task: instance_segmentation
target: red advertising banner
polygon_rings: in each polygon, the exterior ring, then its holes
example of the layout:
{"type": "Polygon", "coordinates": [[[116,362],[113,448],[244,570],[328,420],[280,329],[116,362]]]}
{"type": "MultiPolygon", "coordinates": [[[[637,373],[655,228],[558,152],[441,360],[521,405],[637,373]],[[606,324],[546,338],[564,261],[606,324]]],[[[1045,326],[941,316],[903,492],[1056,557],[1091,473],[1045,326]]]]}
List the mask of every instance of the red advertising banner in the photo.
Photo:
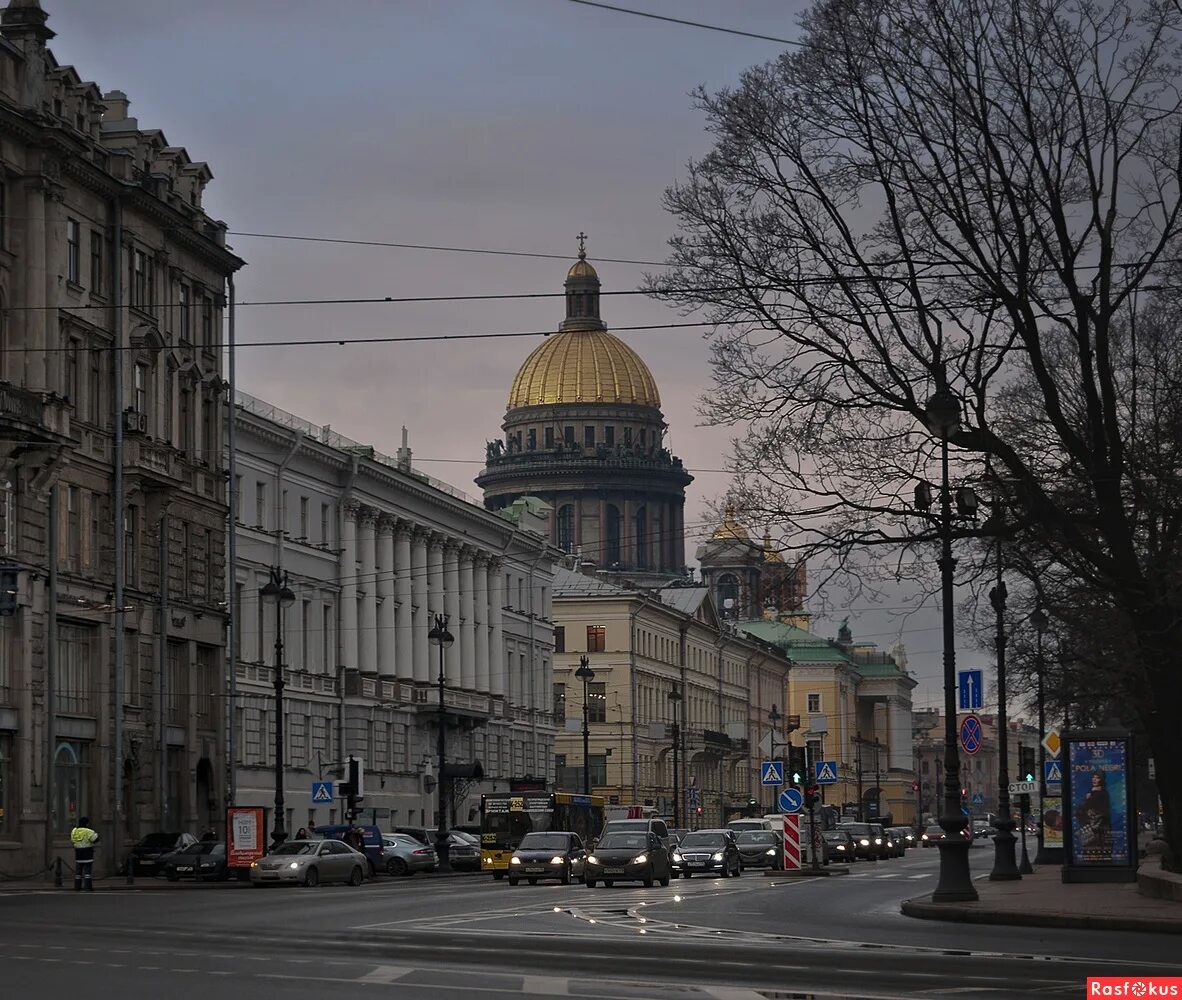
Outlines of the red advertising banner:
{"type": "Polygon", "coordinates": [[[265,826],[264,809],[260,807],[226,807],[226,843],[228,867],[248,867],[265,854],[265,826]]]}

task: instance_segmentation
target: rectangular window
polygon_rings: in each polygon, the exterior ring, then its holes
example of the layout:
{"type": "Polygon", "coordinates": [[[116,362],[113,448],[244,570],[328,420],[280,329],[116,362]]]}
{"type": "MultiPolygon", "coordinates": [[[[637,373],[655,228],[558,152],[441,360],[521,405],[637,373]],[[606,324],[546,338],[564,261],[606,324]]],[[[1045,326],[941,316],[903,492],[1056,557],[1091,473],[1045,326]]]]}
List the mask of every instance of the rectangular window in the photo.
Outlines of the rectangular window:
{"type": "Polygon", "coordinates": [[[103,395],[103,355],[100,349],[92,348],[89,352],[89,368],[87,400],[89,422],[100,427],[104,422],[103,395]]]}
{"type": "Polygon", "coordinates": [[[321,504],[321,524],[320,526],[322,543],[327,546],[331,544],[332,537],[331,530],[331,509],[329,504],[321,504]]]}
{"type": "Polygon", "coordinates": [[[221,702],[220,667],[220,657],[218,648],[210,646],[198,646],[197,651],[196,680],[193,701],[193,712],[198,728],[206,730],[215,728],[216,708],[221,702]]]}
{"type": "Polygon", "coordinates": [[[566,685],[563,683],[555,683],[553,686],[553,714],[555,724],[561,726],[566,716],[566,685]]]}
{"type": "Polygon", "coordinates": [[[0,733],[0,835],[6,840],[15,831],[16,794],[15,781],[16,767],[14,753],[14,736],[9,733],[0,733]]]}
{"type": "Polygon", "coordinates": [[[261,599],[256,599],[256,653],[255,660],[260,663],[264,662],[265,656],[266,603],[261,599]]]}
{"type": "Polygon", "coordinates": [[[606,685],[602,682],[592,682],[587,685],[588,695],[588,722],[593,723],[606,723],[606,685]]]}
{"type": "Polygon", "coordinates": [[[537,434],[536,429],[531,428],[527,431],[526,444],[527,450],[532,451],[537,449],[537,434]]]}
{"type": "Polygon", "coordinates": [[[80,284],[80,252],[81,246],[80,229],[78,221],[72,218],[67,218],[66,228],[67,242],[67,279],[75,284],[80,284]]]}
{"type": "Polygon", "coordinates": [[[167,718],[170,723],[180,725],[188,723],[188,679],[187,646],[183,643],[169,642],[168,647],[167,674],[166,683],[167,687],[165,703],[167,708],[167,718]]]}
{"type": "Polygon", "coordinates": [[[193,554],[192,547],[193,543],[191,526],[187,522],[182,524],[181,560],[182,564],[181,592],[186,595],[192,594],[196,590],[193,579],[193,554]]]}
{"type": "Polygon", "coordinates": [[[215,397],[211,392],[201,396],[202,457],[205,462],[211,465],[216,465],[217,446],[216,433],[216,408],[215,397]]]}
{"type": "Polygon", "coordinates": [[[233,504],[234,516],[236,522],[241,523],[242,486],[243,476],[239,474],[235,476],[233,504]]]}
{"type": "Polygon", "coordinates": [[[212,296],[208,295],[202,295],[201,334],[201,343],[204,348],[216,348],[213,331],[213,315],[214,309],[212,296]]]}
{"type": "Polygon", "coordinates": [[[306,600],[301,603],[301,663],[297,666],[306,671],[310,669],[310,651],[309,642],[311,609],[311,602],[306,600]]]}
{"type": "Polygon", "coordinates": [[[626,427],[624,430],[624,443],[625,447],[630,447],[632,444],[632,428],[626,427]]]}
{"type": "Polygon", "coordinates": [[[184,342],[190,342],[191,336],[191,294],[190,287],[181,281],[178,286],[178,331],[180,339],[184,342]]]}
{"type": "Polygon", "coordinates": [[[92,648],[93,630],[86,627],[59,623],[58,630],[57,649],[58,653],[56,698],[58,711],[67,714],[91,714],[93,702],[92,648]]]}
{"type": "Polygon", "coordinates": [[[193,391],[190,385],[186,384],[180,391],[179,430],[179,445],[181,450],[187,454],[191,454],[193,447],[194,430],[193,423],[193,391]]]}
{"type": "Polygon", "coordinates": [[[92,569],[97,569],[101,567],[103,561],[101,557],[100,545],[103,520],[103,509],[105,505],[100,494],[92,493],[86,497],[86,507],[89,520],[89,525],[85,527],[88,536],[84,545],[85,555],[85,568],[92,569]]]}
{"type": "Polygon", "coordinates": [[[333,610],[332,605],[325,604],[323,610],[322,647],[322,669],[327,673],[335,673],[334,665],[335,661],[333,639],[333,610]]]}
{"type": "Polygon", "coordinates": [[[13,660],[11,647],[12,635],[11,616],[2,616],[0,620],[0,705],[11,705],[14,701],[14,693],[13,660]]]}
{"type": "Polygon", "coordinates": [[[646,438],[647,436],[645,427],[639,430],[639,442],[642,447],[646,445],[646,438]]]}
{"type": "Polygon", "coordinates": [[[136,364],[134,368],[134,391],[133,402],[134,408],[137,412],[146,414],[148,410],[148,387],[150,375],[150,370],[146,364],[136,364]]]}
{"type": "Polygon", "coordinates": [[[81,412],[80,378],[81,356],[81,343],[71,338],[67,343],[65,355],[65,394],[77,412],[81,412]]]}
{"type": "Polygon", "coordinates": [[[615,429],[613,425],[609,425],[604,428],[604,443],[609,447],[614,447],[615,441],[615,429]]]}
{"type": "Polygon", "coordinates": [[[595,432],[595,427],[592,425],[586,425],[584,428],[584,448],[594,448],[596,435],[595,432]]]}
{"type": "Polygon", "coordinates": [[[7,196],[7,186],[2,182],[0,182],[0,249],[7,247],[7,205],[8,201],[7,196]]]}
{"type": "Polygon", "coordinates": [[[556,653],[562,653],[566,651],[565,636],[565,626],[554,626],[554,649],[556,653]]]}
{"type": "Polygon", "coordinates": [[[309,525],[309,498],[305,496],[300,498],[299,503],[299,540],[308,541],[309,525]]]}
{"type": "Polygon", "coordinates": [[[603,652],[606,648],[606,626],[602,625],[588,625],[586,628],[586,637],[587,641],[586,646],[587,652],[603,652]]]}
{"type": "Polygon", "coordinates": [[[103,294],[104,237],[102,232],[92,230],[90,234],[90,289],[93,294],[103,294]]]}
{"type": "Polygon", "coordinates": [[[544,429],[544,447],[548,450],[553,450],[555,443],[555,435],[553,426],[549,426],[544,429]]]}
{"type": "Polygon", "coordinates": [[[263,482],[256,482],[256,501],[255,526],[261,528],[265,526],[266,522],[266,484],[263,482]]]}
{"type": "Polygon", "coordinates": [[[125,586],[135,587],[138,577],[139,529],[138,508],[134,505],[128,505],[125,509],[123,521],[123,566],[125,586]]]}
{"type": "Polygon", "coordinates": [[[56,746],[53,759],[54,771],[54,783],[51,813],[51,824],[55,833],[68,834],[80,817],[90,812],[90,744],[82,741],[62,740],[56,746]]]}
{"type": "Polygon", "coordinates": [[[589,763],[589,781],[593,789],[596,787],[601,787],[607,785],[607,756],[604,754],[590,754],[588,759],[589,763]]]}
{"type": "Polygon", "coordinates": [[[151,645],[146,645],[142,652],[136,634],[128,631],[125,643],[124,674],[123,678],[124,682],[123,699],[125,705],[135,707],[140,704],[141,665],[146,656],[150,665],[152,652],[151,645]]]}
{"type": "Polygon", "coordinates": [[[821,706],[821,695],[818,693],[809,693],[807,696],[807,713],[819,713],[822,711],[821,706]]]}
{"type": "Polygon", "coordinates": [[[573,426],[568,425],[564,427],[564,441],[567,446],[575,446],[575,432],[573,426]]]}
{"type": "Polygon", "coordinates": [[[130,305],[143,309],[148,304],[149,266],[147,255],[142,250],[131,250],[130,297],[130,305]]]}
{"type": "Polygon", "coordinates": [[[218,590],[216,569],[214,556],[213,535],[210,529],[204,528],[203,533],[202,555],[203,563],[204,601],[208,604],[213,604],[218,590]]]}
{"type": "Polygon", "coordinates": [[[78,569],[81,564],[80,560],[81,548],[81,492],[76,486],[69,486],[66,491],[66,512],[67,520],[65,536],[62,540],[65,546],[65,561],[71,569],[78,569]]]}

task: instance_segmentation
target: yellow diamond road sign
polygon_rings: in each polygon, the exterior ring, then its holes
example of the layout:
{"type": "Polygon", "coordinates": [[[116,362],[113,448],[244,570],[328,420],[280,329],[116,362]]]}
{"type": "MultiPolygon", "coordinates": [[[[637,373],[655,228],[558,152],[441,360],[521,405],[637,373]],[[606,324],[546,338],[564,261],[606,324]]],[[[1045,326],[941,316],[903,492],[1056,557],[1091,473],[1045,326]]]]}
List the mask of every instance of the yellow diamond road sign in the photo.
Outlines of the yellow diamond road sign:
{"type": "Polygon", "coordinates": [[[1043,746],[1051,757],[1058,757],[1061,749],[1061,741],[1058,730],[1050,729],[1041,741],[1043,746]]]}

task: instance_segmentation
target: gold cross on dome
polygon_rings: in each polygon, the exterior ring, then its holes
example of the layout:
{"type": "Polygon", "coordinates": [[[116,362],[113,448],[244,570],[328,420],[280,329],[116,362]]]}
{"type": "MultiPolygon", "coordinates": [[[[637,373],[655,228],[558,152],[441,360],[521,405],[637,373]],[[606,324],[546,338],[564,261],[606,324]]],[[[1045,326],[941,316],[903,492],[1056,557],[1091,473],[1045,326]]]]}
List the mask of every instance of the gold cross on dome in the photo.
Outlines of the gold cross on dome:
{"type": "Polygon", "coordinates": [[[585,245],[586,235],[584,232],[580,231],[578,235],[579,247],[578,255],[579,259],[585,259],[586,257],[585,245]]]}

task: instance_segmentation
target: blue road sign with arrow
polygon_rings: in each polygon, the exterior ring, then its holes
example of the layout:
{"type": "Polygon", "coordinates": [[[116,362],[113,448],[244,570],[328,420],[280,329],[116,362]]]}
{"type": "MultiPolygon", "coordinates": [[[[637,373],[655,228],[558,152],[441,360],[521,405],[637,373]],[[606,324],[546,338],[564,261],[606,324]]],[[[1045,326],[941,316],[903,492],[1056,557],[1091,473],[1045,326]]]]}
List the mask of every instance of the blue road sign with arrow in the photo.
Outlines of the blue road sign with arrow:
{"type": "Polygon", "coordinates": [[[803,802],[803,797],[801,792],[797,789],[789,787],[782,790],[779,795],[778,802],[781,811],[785,813],[793,813],[797,812],[801,809],[803,802]]]}
{"type": "Polygon", "coordinates": [[[830,761],[815,761],[815,780],[817,784],[829,784],[838,782],[837,771],[837,763],[834,759],[830,761]]]}
{"type": "Polygon", "coordinates": [[[959,711],[973,711],[983,708],[983,670],[978,669],[958,671],[959,711]]]}
{"type": "Polygon", "coordinates": [[[764,761],[761,766],[761,783],[765,786],[775,786],[783,784],[783,764],[779,761],[764,761]]]}
{"type": "Polygon", "coordinates": [[[313,803],[321,804],[330,803],[334,801],[332,782],[319,781],[312,783],[311,790],[311,799],[313,803]]]}
{"type": "Polygon", "coordinates": [[[1044,779],[1047,786],[1059,786],[1062,782],[1062,775],[1061,762],[1058,760],[1046,760],[1044,763],[1044,779]]]}

